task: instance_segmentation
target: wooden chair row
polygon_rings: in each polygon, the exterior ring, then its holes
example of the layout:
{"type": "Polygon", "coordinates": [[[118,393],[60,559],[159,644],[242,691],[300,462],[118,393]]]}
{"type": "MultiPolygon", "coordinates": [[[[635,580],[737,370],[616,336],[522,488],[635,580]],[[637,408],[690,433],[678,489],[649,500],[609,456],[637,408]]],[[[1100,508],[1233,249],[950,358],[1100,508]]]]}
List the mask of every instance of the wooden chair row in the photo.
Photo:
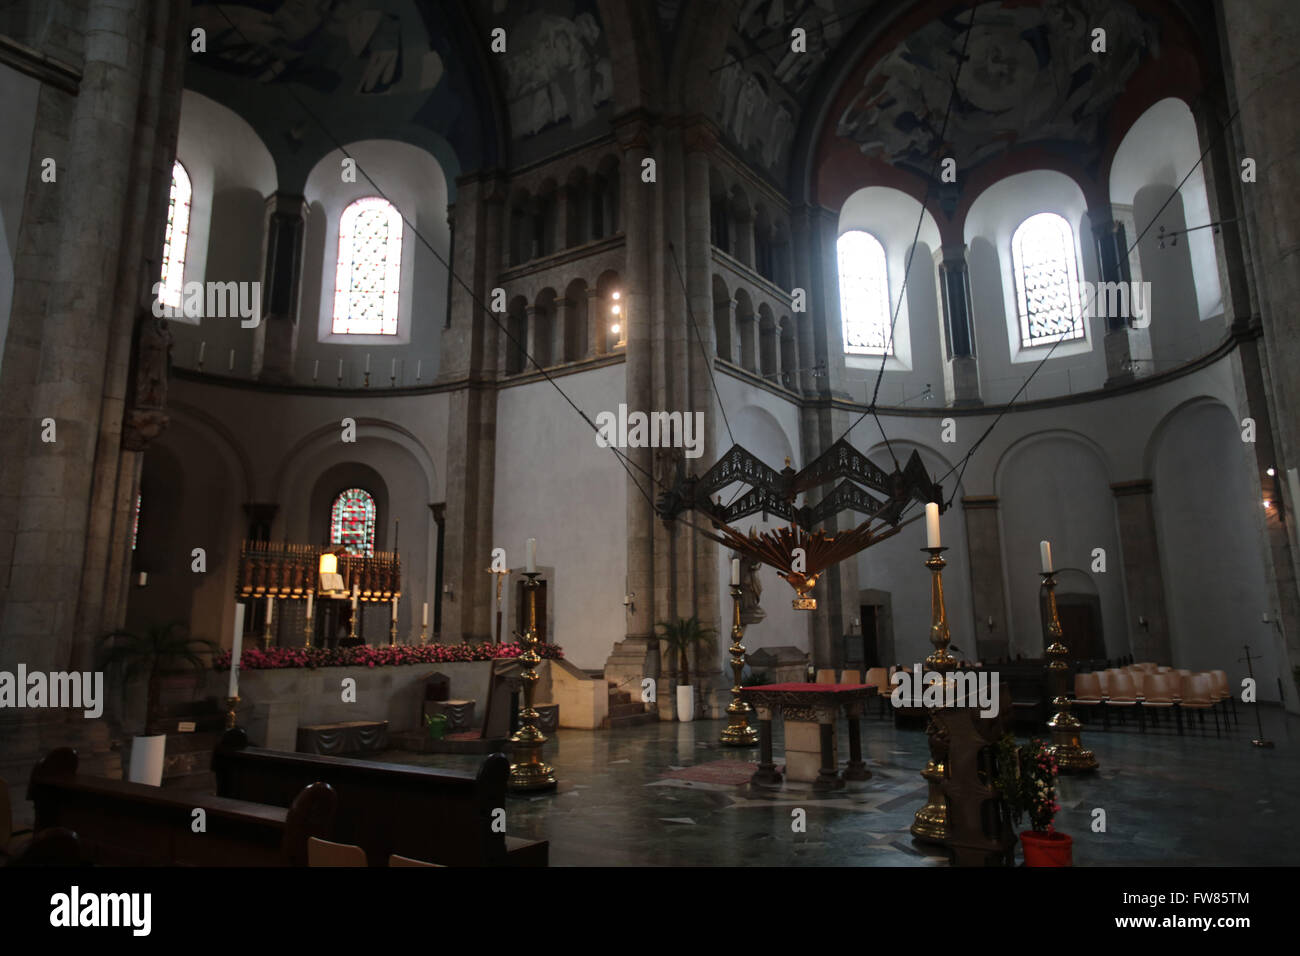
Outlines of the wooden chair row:
{"type": "Polygon", "coordinates": [[[1145,716],[1148,711],[1156,721],[1161,711],[1173,711],[1180,735],[1184,732],[1182,717],[1184,711],[1196,712],[1203,727],[1205,711],[1210,711],[1215,719],[1216,734],[1221,733],[1219,711],[1224,710],[1226,723],[1229,705],[1235,720],[1235,698],[1228,683],[1226,672],[1219,670],[1196,673],[1187,670],[1161,669],[1140,664],[1125,668],[1077,674],[1075,678],[1075,704],[1083,709],[1101,708],[1104,728],[1109,729],[1109,716],[1112,710],[1120,717],[1130,708],[1137,713],[1140,731],[1145,732],[1145,716]]]}
{"type": "MultiPolygon", "coordinates": [[[[363,847],[347,844],[342,844],[313,837],[308,840],[308,866],[313,867],[367,867],[369,863],[363,847]]],[[[442,868],[442,864],[413,859],[396,854],[389,854],[388,867],[435,867],[442,868]]]]}

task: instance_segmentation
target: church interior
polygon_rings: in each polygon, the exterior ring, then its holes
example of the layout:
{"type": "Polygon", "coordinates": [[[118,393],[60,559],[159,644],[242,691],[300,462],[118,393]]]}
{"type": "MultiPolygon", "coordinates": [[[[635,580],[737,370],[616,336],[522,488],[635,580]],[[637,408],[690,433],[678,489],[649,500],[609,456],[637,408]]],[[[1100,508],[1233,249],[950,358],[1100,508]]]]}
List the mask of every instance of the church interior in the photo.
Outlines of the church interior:
{"type": "Polygon", "coordinates": [[[1300,825],[1286,808],[1300,781],[1300,446],[1296,168],[1300,162],[1300,8],[1288,0],[12,0],[0,3],[0,717],[0,864],[128,866],[1267,866],[1300,864],[1300,825]]]}

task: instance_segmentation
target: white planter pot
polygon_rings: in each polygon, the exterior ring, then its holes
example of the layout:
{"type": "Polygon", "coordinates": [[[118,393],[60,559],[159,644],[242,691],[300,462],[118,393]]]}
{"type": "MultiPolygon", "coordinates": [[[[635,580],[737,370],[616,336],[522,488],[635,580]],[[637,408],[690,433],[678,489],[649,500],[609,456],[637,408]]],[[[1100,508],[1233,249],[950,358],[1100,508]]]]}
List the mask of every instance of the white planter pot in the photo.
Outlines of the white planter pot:
{"type": "Polygon", "coordinates": [[[151,736],[138,736],[133,739],[130,757],[128,779],[132,782],[161,786],[164,762],[166,735],[153,735],[151,736]]]}
{"type": "Polygon", "coordinates": [[[680,685],[676,687],[678,719],[683,722],[694,721],[694,690],[692,685],[680,685]]]}

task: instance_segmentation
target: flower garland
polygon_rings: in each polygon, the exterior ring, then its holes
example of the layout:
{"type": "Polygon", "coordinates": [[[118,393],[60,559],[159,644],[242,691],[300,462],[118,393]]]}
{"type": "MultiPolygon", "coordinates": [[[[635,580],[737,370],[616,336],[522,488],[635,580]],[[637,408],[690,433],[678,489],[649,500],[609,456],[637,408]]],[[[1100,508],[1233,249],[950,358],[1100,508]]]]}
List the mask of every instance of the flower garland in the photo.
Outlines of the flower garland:
{"type": "Polygon", "coordinates": [[[1042,740],[1035,738],[1025,747],[1018,747],[1014,735],[1007,734],[1000,741],[997,749],[999,773],[998,786],[1016,824],[1027,814],[1034,832],[1054,832],[1054,816],[1060,810],[1056,784],[1059,768],[1051,751],[1042,740]]]}
{"type": "MultiPolygon", "coordinates": [[[[263,670],[297,668],[350,667],[364,666],[368,667],[482,661],[522,657],[525,649],[520,643],[500,644],[483,643],[475,644],[383,645],[378,646],[362,645],[344,648],[290,648],[278,647],[267,649],[246,648],[241,652],[240,670],[263,670]]],[[[563,659],[562,647],[553,644],[537,643],[537,653],[542,659],[551,660],[563,659]]],[[[231,663],[231,651],[225,649],[214,657],[213,668],[217,671],[229,670],[231,663]]]]}

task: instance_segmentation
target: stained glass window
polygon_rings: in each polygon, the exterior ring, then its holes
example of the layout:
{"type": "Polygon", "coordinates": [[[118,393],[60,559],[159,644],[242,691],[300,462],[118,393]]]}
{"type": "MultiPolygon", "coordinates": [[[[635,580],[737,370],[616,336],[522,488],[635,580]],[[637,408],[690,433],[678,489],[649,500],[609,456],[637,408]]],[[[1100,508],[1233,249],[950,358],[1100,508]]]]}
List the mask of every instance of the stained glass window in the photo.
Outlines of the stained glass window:
{"type": "Polygon", "coordinates": [[[379,197],[367,197],[348,205],[341,216],[332,332],[339,334],[397,334],[398,303],[403,227],[402,216],[392,204],[379,197]]]}
{"type": "Polygon", "coordinates": [[[376,508],[372,495],[359,487],[343,491],[335,500],[331,510],[331,544],[343,545],[349,554],[364,556],[374,556],[376,508]]]}
{"type": "Polygon", "coordinates": [[[131,547],[133,551],[136,550],[138,538],[140,511],[142,495],[138,494],[134,504],[132,524],[132,530],[131,547]]]}
{"type": "Polygon", "coordinates": [[[1026,219],[1016,230],[1012,238],[1013,268],[1017,291],[1022,346],[1028,347],[1083,338],[1085,333],[1080,300],[1073,231],[1065,219],[1053,213],[1041,213],[1026,219]]]}
{"type": "Polygon", "coordinates": [[[853,354],[892,355],[891,318],[886,259],[883,247],[875,237],[865,231],[853,230],[840,235],[837,244],[841,312],[845,353],[853,354]]]}
{"type": "Polygon", "coordinates": [[[174,161],[162,262],[160,301],[165,305],[175,308],[181,307],[192,194],[191,180],[180,161],[174,161]]]}

